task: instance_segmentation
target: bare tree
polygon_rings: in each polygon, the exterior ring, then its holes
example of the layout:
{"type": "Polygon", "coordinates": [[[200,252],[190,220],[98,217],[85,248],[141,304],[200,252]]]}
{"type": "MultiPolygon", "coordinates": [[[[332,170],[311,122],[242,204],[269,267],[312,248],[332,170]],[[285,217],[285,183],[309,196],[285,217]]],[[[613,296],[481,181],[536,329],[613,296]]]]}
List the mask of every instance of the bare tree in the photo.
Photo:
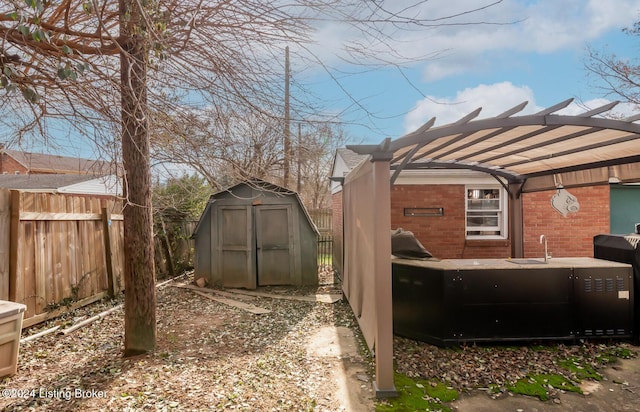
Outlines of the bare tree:
{"type": "MultiPolygon", "coordinates": [[[[626,101],[637,105],[640,104],[640,62],[626,58],[622,58],[610,53],[589,48],[585,66],[590,75],[595,76],[597,83],[595,87],[601,90],[606,95],[611,96],[611,95],[620,97],[626,101]]],[[[640,36],[640,22],[636,22],[631,28],[624,29],[624,32],[631,36],[640,36]]]]}
{"type": "MultiPolygon", "coordinates": [[[[348,44],[346,56],[355,62],[382,64],[394,55],[394,37],[401,31],[416,31],[441,25],[449,20],[456,24],[473,24],[464,20],[468,13],[433,16],[420,10],[428,1],[395,2],[387,1],[295,0],[288,2],[256,0],[59,0],[5,0],[0,6],[0,85],[6,94],[0,102],[3,126],[21,138],[54,139],[56,122],[60,122],[103,147],[121,149],[126,178],[125,239],[127,262],[125,269],[125,354],[145,352],[155,347],[155,302],[152,237],[150,177],[150,133],[157,125],[150,125],[151,118],[169,120],[188,112],[185,107],[210,107],[219,114],[218,122],[233,112],[280,117],[273,105],[282,97],[282,55],[286,45],[297,45],[294,55],[317,61],[311,45],[313,28],[328,21],[339,21],[352,31],[365,35],[348,44]],[[119,130],[119,139],[113,139],[113,130],[119,130]]],[[[263,159],[263,149],[254,143],[254,153],[248,156],[263,159]]],[[[363,103],[354,99],[353,104],[366,110],[363,103]]],[[[497,1],[477,8],[482,9],[501,2],[497,1]]],[[[184,133],[189,139],[198,133],[184,133]]],[[[238,160],[238,168],[242,169],[243,161],[238,160]]]]}
{"type": "Polygon", "coordinates": [[[329,175],[336,149],[344,145],[346,141],[344,133],[340,124],[334,124],[326,123],[314,123],[306,124],[304,128],[300,126],[298,139],[295,150],[297,154],[297,172],[299,184],[298,190],[307,208],[316,209],[326,207],[329,199],[329,175]]]}
{"type": "MultiPolygon", "coordinates": [[[[284,170],[285,147],[282,136],[283,122],[281,118],[261,113],[249,113],[242,115],[238,112],[221,114],[209,109],[197,113],[191,112],[189,116],[177,122],[179,118],[175,116],[170,120],[156,122],[164,127],[154,134],[153,142],[154,146],[152,157],[156,162],[182,165],[203,175],[214,190],[220,190],[240,181],[256,178],[284,184],[284,170]]],[[[325,204],[328,186],[328,179],[333,153],[346,142],[341,125],[320,121],[316,122],[305,122],[299,136],[292,135],[291,163],[292,177],[301,184],[291,181],[289,187],[299,192],[308,207],[317,208],[325,204]]],[[[295,121],[299,126],[303,122],[295,121]]]]}
{"type": "Polygon", "coordinates": [[[281,118],[261,112],[249,111],[241,109],[223,111],[220,107],[216,109],[207,109],[176,115],[157,123],[153,139],[153,158],[155,162],[169,164],[180,164],[203,175],[211,187],[218,190],[244,179],[255,178],[265,179],[277,177],[281,180],[283,156],[282,123],[281,118]]]}

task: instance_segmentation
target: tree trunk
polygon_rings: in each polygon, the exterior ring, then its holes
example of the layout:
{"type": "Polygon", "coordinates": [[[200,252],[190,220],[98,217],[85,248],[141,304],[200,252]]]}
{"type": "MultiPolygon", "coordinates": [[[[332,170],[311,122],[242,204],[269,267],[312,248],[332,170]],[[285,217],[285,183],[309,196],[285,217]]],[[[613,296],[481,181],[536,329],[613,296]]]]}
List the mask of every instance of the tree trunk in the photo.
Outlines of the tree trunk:
{"type": "Polygon", "coordinates": [[[154,350],[156,342],[156,306],[152,214],[150,161],[147,107],[146,70],[146,52],[142,14],[137,1],[127,0],[120,0],[120,28],[122,52],[120,56],[121,68],[122,151],[125,174],[125,194],[127,202],[124,212],[124,252],[125,260],[124,275],[125,297],[125,341],[124,356],[130,356],[154,350]]]}

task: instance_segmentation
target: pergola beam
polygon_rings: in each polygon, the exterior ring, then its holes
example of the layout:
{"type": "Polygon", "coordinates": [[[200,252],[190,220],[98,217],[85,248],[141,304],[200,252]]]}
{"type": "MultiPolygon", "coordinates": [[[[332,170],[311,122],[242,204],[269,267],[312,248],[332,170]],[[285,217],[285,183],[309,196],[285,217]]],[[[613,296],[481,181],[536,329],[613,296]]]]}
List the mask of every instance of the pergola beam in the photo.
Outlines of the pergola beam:
{"type": "Polygon", "coordinates": [[[575,99],[571,98],[564,101],[538,112],[533,115],[537,117],[540,116],[545,116],[565,108],[575,99]]]}
{"type": "MultiPolygon", "coordinates": [[[[636,140],[640,140],[640,135],[634,134],[630,134],[625,136],[610,140],[609,141],[596,143],[578,148],[566,150],[561,152],[557,152],[552,155],[554,158],[571,155],[582,152],[586,150],[598,149],[613,145],[627,142],[636,140]]],[[[550,155],[546,155],[511,163],[504,165],[505,169],[511,167],[532,162],[542,161],[550,158],[550,155]]]]}
{"type": "MultiPolygon", "coordinates": [[[[589,134],[599,130],[601,130],[597,128],[592,128],[566,135],[547,141],[528,146],[526,150],[530,150],[544,147],[546,146],[589,134]]],[[[490,162],[494,160],[514,155],[522,152],[522,149],[513,150],[508,152],[485,159],[483,160],[486,162],[490,162]]],[[[516,164],[511,164],[509,165],[505,165],[505,167],[512,166],[516,164]]]]}
{"type": "MultiPolygon", "coordinates": [[[[462,169],[482,172],[491,175],[502,177],[506,179],[510,182],[518,182],[523,180],[523,177],[500,168],[493,166],[453,162],[446,162],[429,161],[422,163],[410,163],[404,170],[435,169],[462,169]]],[[[394,168],[392,165],[392,171],[394,168]]]]}
{"type": "Polygon", "coordinates": [[[536,172],[528,174],[524,177],[527,179],[544,176],[548,176],[572,172],[581,171],[600,168],[627,164],[632,163],[640,163],[640,154],[631,156],[603,161],[592,162],[584,164],[576,165],[553,169],[549,169],[542,172],[536,172]]]}
{"type": "MultiPolygon", "coordinates": [[[[512,139],[505,142],[500,143],[464,156],[459,157],[458,160],[463,160],[477,156],[512,144],[521,142],[547,132],[551,131],[560,127],[559,125],[554,125],[537,130],[517,137],[512,139]]],[[[447,153],[451,154],[452,152],[447,153]]]]}
{"type": "Polygon", "coordinates": [[[603,105],[599,107],[583,113],[578,115],[578,117],[590,117],[609,111],[619,103],[618,101],[614,101],[607,104],[603,105]]]}

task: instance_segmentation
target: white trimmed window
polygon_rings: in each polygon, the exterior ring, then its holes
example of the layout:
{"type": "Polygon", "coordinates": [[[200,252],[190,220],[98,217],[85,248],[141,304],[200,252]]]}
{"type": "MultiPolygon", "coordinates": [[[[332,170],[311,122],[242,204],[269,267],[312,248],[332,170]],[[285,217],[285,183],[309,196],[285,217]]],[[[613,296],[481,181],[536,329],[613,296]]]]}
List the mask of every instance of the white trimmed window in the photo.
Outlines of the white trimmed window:
{"type": "Polygon", "coordinates": [[[466,239],[505,239],[507,235],[506,191],[500,186],[481,185],[483,186],[466,186],[466,198],[465,202],[466,212],[466,239]]]}

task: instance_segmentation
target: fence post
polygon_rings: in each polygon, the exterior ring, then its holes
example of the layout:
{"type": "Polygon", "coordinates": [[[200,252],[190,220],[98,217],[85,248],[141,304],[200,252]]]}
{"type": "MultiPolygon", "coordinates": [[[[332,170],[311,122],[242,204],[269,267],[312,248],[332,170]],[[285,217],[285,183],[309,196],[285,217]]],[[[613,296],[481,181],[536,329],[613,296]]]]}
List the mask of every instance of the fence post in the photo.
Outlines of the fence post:
{"type": "Polygon", "coordinates": [[[111,224],[111,215],[109,210],[105,207],[102,207],[102,212],[103,232],[105,260],[107,276],[108,292],[111,297],[116,295],[117,280],[114,276],[112,252],[111,247],[111,236],[110,232],[111,224]]]}
{"type": "Polygon", "coordinates": [[[170,243],[166,231],[166,227],[163,216],[159,216],[160,232],[160,236],[161,244],[163,248],[166,255],[167,264],[169,272],[170,277],[173,278],[176,276],[175,271],[173,260],[173,256],[170,243]]]}
{"type": "Polygon", "coordinates": [[[4,189],[0,189],[0,300],[9,300],[10,261],[11,223],[11,196],[10,191],[4,189]]]}
{"type": "Polygon", "coordinates": [[[18,243],[19,237],[18,235],[20,222],[21,194],[18,190],[11,190],[10,237],[10,249],[9,272],[9,300],[16,302],[21,302],[24,297],[24,280],[23,276],[17,276],[18,271],[17,267],[18,263],[18,257],[19,247],[18,243]]]}

